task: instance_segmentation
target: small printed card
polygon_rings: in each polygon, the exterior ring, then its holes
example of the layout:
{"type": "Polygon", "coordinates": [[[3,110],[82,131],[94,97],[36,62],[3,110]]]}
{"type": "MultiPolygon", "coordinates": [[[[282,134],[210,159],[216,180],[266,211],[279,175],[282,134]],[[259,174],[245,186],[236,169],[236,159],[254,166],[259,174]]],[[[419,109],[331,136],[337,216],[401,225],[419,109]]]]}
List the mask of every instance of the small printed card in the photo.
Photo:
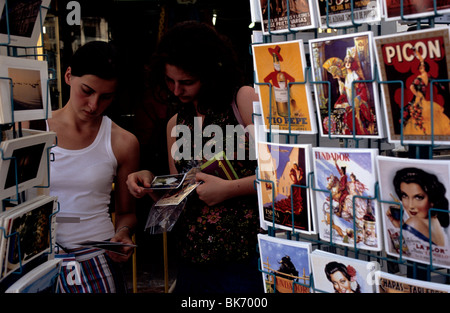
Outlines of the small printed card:
{"type": "Polygon", "coordinates": [[[153,180],[149,189],[176,189],[181,186],[185,178],[186,174],[176,174],[174,175],[168,175],[156,176],[153,180]]]}

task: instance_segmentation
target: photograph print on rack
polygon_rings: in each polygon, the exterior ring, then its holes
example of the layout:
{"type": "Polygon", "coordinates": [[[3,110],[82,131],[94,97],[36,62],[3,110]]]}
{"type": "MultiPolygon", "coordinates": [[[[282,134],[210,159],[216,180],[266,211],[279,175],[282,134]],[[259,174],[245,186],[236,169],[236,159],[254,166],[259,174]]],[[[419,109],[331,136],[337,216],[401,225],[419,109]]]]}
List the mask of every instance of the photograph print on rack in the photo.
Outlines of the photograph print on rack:
{"type": "Polygon", "coordinates": [[[277,43],[263,44],[256,44],[252,45],[253,56],[255,72],[255,84],[259,96],[264,125],[266,131],[276,131],[282,133],[292,133],[313,134],[317,133],[315,116],[309,84],[306,84],[305,75],[306,62],[302,39],[277,43]]]}
{"type": "Polygon", "coordinates": [[[260,270],[262,273],[265,290],[266,293],[309,293],[311,284],[310,282],[311,272],[310,261],[311,243],[291,240],[260,234],[258,234],[258,246],[260,254],[260,270]]]}
{"type": "Polygon", "coordinates": [[[4,212],[1,216],[3,223],[2,225],[5,231],[4,238],[2,238],[2,251],[0,251],[4,257],[3,270],[1,277],[5,277],[39,256],[45,253],[50,253],[54,243],[55,225],[55,214],[58,208],[56,197],[41,195],[4,212]]]}
{"type": "Polygon", "coordinates": [[[372,49],[372,32],[362,32],[357,34],[344,35],[327,38],[314,39],[309,41],[311,64],[318,116],[321,135],[325,137],[372,138],[380,138],[383,134],[383,129],[379,123],[379,111],[378,94],[374,77],[373,68],[374,61],[372,49]]]}
{"type": "Polygon", "coordinates": [[[33,47],[37,46],[43,25],[51,0],[7,0],[8,12],[6,11],[5,0],[0,0],[0,43],[6,45],[24,47],[33,47]],[[6,15],[6,14],[8,14],[8,20],[6,15]]]}
{"type": "Polygon", "coordinates": [[[10,197],[17,198],[17,193],[36,186],[48,186],[49,166],[48,168],[50,149],[55,141],[56,133],[52,132],[32,130],[24,130],[24,136],[12,139],[2,141],[0,145],[2,152],[2,156],[0,159],[0,199],[4,199],[10,197]]]}
{"type": "Polygon", "coordinates": [[[316,147],[312,149],[314,170],[314,192],[319,236],[323,240],[341,245],[363,249],[377,251],[381,250],[381,230],[377,202],[375,196],[376,177],[375,158],[378,153],[378,149],[360,148],[356,149],[328,148],[316,147]]]}
{"type": "Polygon", "coordinates": [[[51,110],[50,99],[48,89],[48,66],[46,61],[42,61],[31,59],[3,56],[0,56],[0,124],[6,124],[8,123],[51,118],[51,110]]]}
{"type": "Polygon", "coordinates": [[[432,160],[410,159],[382,156],[377,156],[381,207],[381,214],[383,222],[385,248],[387,254],[404,259],[422,263],[450,268],[450,235],[449,231],[450,217],[449,207],[450,191],[450,162],[446,160],[432,160]]]}
{"type": "Polygon", "coordinates": [[[381,0],[354,0],[350,1],[338,0],[315,0],[317,5],[320,17],[319,21],[322,28],[327,28],[349,26],[356,26],[360,23],[375,23],[381,20],[381,0]]]}
{"type": "Polygon", "coordinates": [[[450,13],[450,2],[446,0],[383,0],[385,7],[385,16],[384,18],[386,21],[421,18],[450,13]]]}
{"type": "Polygon", "coordinates": [[[417,143],[430,143],[432,139],[436,143],[450,142],[450,85],[449,81],[450,61],[450,44],[449,27],[443,28],[427,29],[392,35],[379,36],[374,38],[378,66],[380,75],[381,85],[387,119],[388,138],[390,142],[417,143]]]}
{"type": "Polygon", "coordinates": [[[286,33],[290,32],[315,28],[317,25],[315,13],[312,1],[310,0],[283,0],[279,1],[267,0],[256,0],[260,2],[260,13],[262,17],[262,27],[264,35],[286,33]]]}
{"type": "Polygon", "coordinates": [[[308,178],[310,171],[310,161],[311,145],[282,144],[258,142],[258,166],[259,168],[257,176],[261,189],[261,198],[259,202],[260,210],[260,216],[268,226],[274,226],[281,229],[294,230],[308,234],[314,231],[314,217],[311,209],[309,188],[306,188],[308,184],[308,178]]]}

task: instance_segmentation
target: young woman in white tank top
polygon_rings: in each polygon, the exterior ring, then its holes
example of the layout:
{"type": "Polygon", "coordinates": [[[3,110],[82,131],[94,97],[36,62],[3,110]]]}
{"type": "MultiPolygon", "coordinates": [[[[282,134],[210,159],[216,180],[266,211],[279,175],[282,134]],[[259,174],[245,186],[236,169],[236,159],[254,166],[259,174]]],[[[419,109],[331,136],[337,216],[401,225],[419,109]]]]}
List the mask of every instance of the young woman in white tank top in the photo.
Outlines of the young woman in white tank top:
{"type": "Polygon", "coordinates": [[[136,223],[134,199],[129,193],[125,184],[128,174],[138,169],[139,159],[139,145],[136,136],[121,128],[102,114],[112,101],[117,87],[117,61],[115,51],[111,45],[104,42],[90,42],[77,50],[64,76],[65,81],[70,87],[70,99],[64,107],[51,113],[52,117],[47,122],[48,129],[57,133],[57,146],[52,149],[54,156],[50,170],[50,194],[58,196],[60,211],[57,215],[56,241],[60,249],[61,257],[68,261],[74,255],[81,268],[81,276],[74,279],[68,279],[74,269],[63,267],[58,289],[62,292],[117,292],[121,291],[115,263],[127,261],[134,249],[130,248],[123,248],[123,255],[96,250],[92,251],[80,248],[77,243],[88,240],[108,240],[132,244],[131,236],[136,223]],[[115,216],[115,225],[113,225],[109,211],[110,204],[114,206],[115,216]],[[115,204],[109,203],[114,182],[115,204]],[[100,270],[91,272],[93,265],[100,270]]]}

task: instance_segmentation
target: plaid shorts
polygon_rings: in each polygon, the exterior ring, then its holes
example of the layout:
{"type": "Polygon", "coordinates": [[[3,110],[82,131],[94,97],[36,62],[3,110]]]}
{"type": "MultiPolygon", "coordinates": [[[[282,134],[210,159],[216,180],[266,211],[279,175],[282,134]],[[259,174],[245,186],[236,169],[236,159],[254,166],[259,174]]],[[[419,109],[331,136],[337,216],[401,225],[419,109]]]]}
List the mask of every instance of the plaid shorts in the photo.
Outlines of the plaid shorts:
{"type": "Polygon", "coordinates": [[[57,293],[110,293],[125,292],[122,275],[118,267],[103,250],[85,248],[66,253],[56,254],[55,258],[62,258],[61,269],[57,285],[57,293]]]}

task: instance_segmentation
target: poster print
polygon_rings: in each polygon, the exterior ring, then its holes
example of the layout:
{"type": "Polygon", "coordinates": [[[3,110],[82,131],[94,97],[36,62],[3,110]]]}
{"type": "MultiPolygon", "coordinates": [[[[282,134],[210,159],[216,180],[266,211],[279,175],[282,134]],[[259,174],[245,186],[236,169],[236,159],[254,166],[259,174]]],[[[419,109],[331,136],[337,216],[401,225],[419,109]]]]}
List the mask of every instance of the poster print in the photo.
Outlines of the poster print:
{"type": "Polygon", "coordinates": [[[450,285],[413,279],[402,276],[387,273],[380,271],[375,272],[376,286],[376,293],[404,293],[417,294],[440,293],[450,293],[450,285]]]}
{"type": "Polygon", "coordinates": [[[375,41],[377,61],[379,68],[383,98],[387,119],[388,138],[391,142],[418,143],[428,142],[432,140],[436,143],[448,142],[450,138],[450,96],[449,87],[450,53],[449,28],[436,28],[391,35],[376,37],[375,41]]]}
{"type": "Polygon", "coordinates": [[[434,16],[437,14],[441,14],[450,13],[450,4],[448,0],[383,0],[385,3],[385,20],[388,21],[404,19],[412,19],[417,18],[434,16]]]}
{"type": "Polygon", "coordinates": [[[289,230],[295,230],[305,233],[311,233],[314,229],[314,219],[310,207],[310,197],[309,188],[306,188],[308,183],[308,177],[310,170],[310,161],[311,145],[281,144],[258,142],[258,162],[259,170],[258,177],[261,187],[261,201],[259,201],[261,217],[267,225],[289,230]]]}
{"type": "Polygon", "coordinates": [[[262,273],[265,290],[266,293],[310,293],[310,280],[311,272],[310,263],[311,243],[297,241],[284,239],[261,234],[258,234],[258,243],[260,254],[260,269],[262,273]]]}
{"type": "Polygon", "coordinates": [[[381,156],[377,157],[379,176],[380,199],[382,203],[381,215],[383,222],[385,249],[389,255],[426,264],[450,268],[449,218],[450,178],[450,162],[446,160],[427,160],[409,159],[381,156]]]}
{"type": "Polygon", "coordinates": [[[374,23],[381,20],[381,0],[314,0],[316,1],[320,17],[319,21],[322,28],[327,28],[349,26],[356,26],[361,23],[374,23]]]}
{"type": "Polygon", "coordinates": [[[327,252],[315,249],[311,254],[311,261],[314,280],[314,291],[318,293],[374,293],[375,289],[373,281],[373,273],[375,266],[373,263],[364,261],[327,252]]]}
{"type": "Polygon", "coordinates": [[[344,35],[311,40],[309,42],[311,57],[311,65],[320,130],[322,136],[330,137],[334,136],[341,137],[377,138],[382,137],[383,130],[379,122],[379,111],[378,94],[373,73],[372,32],[362,32],[357,34],[344,35]]]}
{"type": "Polygon", "coordinates": [[[306,133],[308,134],[317,133],[315,118],[309,84],[305,84],[305,72],[306,64],[303,43],[302,39],[277,43],[263,44],[256,44],[252,46],[255,71],[255,76],[256,88],[258,92],[262,109],[262,113],[265,130],[271,130],[283,133],[306,133]]]}
{"type": "Polygon", "coordinates": [[[315,28],[317,24],[314,12],[313,4],[311,0],[283,0],[279,1],[269,0],[260,0],[260,5],[261,15],[263,20],[262,25],[264,35],[283,33],[287,33],[288,32],[315,28]]]}
{"type": "Polygon", "coordinates": [[[378,153],[377,149],[363,149],[322,148],[316,147],[312,149],[314,170],[314,193],[316,204],[318,231],[321,239],[345,246],[356,247],[362,249],[377,251],[381,250],[381,232],[377,202],[375,196],[376,177],[375,158],[378,153]]]}

